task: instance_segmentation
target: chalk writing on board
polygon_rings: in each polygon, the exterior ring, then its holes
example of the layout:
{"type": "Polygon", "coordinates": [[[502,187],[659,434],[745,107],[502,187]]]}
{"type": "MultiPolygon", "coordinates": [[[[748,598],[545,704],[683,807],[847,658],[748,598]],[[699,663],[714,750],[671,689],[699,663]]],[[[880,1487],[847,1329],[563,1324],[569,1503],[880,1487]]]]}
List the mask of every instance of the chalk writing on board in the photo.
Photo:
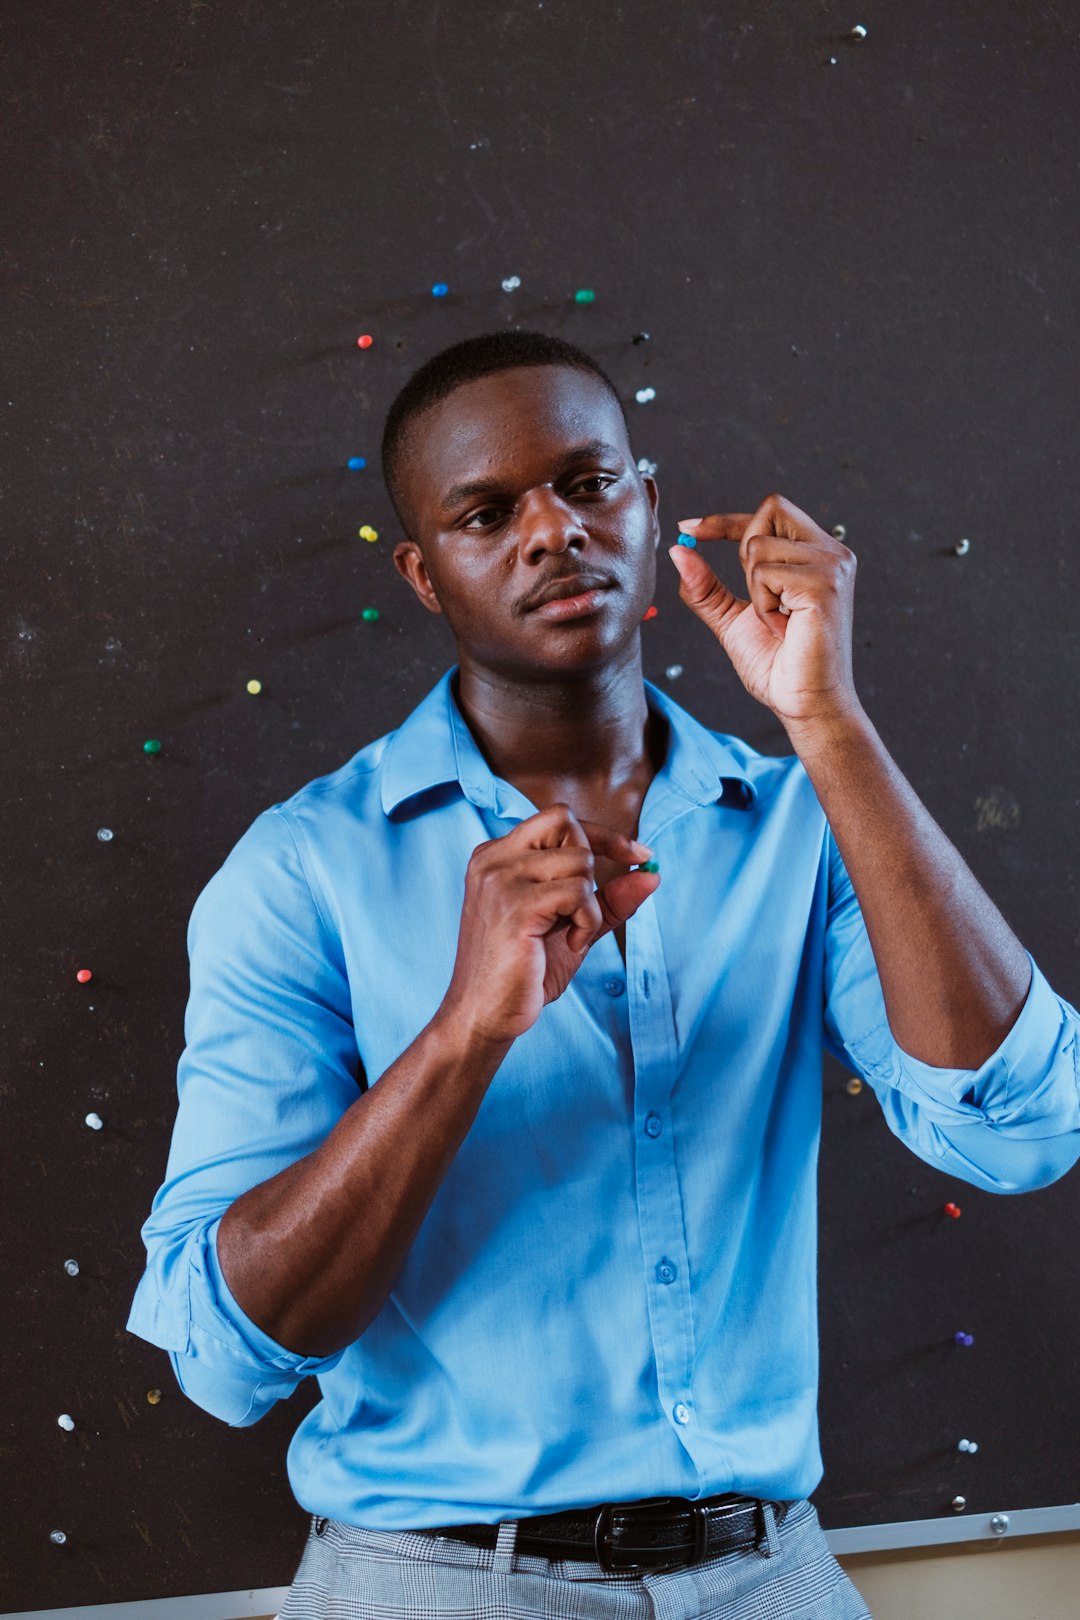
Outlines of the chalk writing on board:
{"type": "Polygon", "coordinates": [[[976,832],[982,832],[988,830],[1007,830],[1018,826],[1020,819],[1020,809],[1015,797],[1006,789],[999,787],[992,787],[987,794],[978,796],[975,801],[976,815],[976,832]]]}

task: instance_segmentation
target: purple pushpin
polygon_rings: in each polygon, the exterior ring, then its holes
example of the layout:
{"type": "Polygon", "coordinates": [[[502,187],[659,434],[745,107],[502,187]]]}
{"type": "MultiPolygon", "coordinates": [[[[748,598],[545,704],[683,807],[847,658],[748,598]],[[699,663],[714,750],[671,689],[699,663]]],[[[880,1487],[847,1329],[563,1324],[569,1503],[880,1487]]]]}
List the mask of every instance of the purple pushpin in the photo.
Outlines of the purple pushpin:
{"type": "Polygon", "coordinates": [[[960,1331],[954,1332],[954,1342],[958,1345],[969,1347],[973,1345],[974,1341],[973,1335],[960,1331]]]}

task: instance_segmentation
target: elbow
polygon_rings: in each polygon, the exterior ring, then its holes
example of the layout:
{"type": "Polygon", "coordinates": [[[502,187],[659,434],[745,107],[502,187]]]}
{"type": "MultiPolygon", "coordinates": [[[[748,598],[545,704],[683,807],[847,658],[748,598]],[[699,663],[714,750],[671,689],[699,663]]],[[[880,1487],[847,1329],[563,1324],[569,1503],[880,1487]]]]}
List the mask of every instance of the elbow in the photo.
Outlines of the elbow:
{"type": "Polygon", "coordinates": [[[211,1369],[193,1357],[170,1350],[169,1357],[178,1385],[186,1397],[210,1415],[232,1427],[251,1427],[284,1395],[291,1393],[292,1384],[285,1388],[276,1388],[260,1381],[252,1381],[237,1374],[225,1374],[219,1369],[211,1369]]]}

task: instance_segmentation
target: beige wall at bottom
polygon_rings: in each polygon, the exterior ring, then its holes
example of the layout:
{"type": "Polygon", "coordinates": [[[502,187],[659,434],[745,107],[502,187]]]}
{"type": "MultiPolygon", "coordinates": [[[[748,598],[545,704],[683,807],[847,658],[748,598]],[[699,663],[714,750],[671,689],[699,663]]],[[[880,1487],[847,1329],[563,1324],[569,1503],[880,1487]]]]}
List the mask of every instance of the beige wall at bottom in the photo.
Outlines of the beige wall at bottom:
{"type": "Polygon", "coordinates": [[[909,1549],[842,1556],[839,1560],[865,1599],[876,1620],[1077,1620],[1080,1615],[1080,1531],[993,1541],[955,1544],[927,1549],[909,1549]]]}

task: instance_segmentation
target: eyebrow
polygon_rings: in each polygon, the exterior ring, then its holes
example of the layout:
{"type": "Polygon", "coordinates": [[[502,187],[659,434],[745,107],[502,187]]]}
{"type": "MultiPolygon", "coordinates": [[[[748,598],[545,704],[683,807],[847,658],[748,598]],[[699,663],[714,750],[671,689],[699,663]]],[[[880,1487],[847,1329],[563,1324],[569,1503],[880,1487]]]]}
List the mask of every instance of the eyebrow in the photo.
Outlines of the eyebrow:
{"type": "MultiPolygon", "coordinates": [[[[482,479],[456,484],[448,491],[440,504],[440,511],[449,513],[465,502],[481,496],[491,496],[503,493],[505,485],[497,479],[482,479]]],[[[574,447],[560,460],[557,476],[582,463],[600,460],[620,459],[621,453],[616,447],[602,440],[588,440],[574,447]]]]}

